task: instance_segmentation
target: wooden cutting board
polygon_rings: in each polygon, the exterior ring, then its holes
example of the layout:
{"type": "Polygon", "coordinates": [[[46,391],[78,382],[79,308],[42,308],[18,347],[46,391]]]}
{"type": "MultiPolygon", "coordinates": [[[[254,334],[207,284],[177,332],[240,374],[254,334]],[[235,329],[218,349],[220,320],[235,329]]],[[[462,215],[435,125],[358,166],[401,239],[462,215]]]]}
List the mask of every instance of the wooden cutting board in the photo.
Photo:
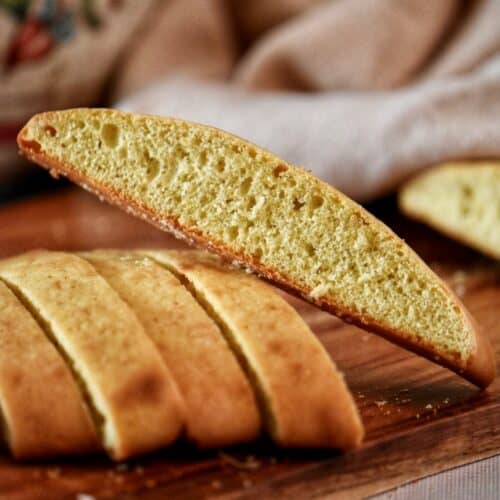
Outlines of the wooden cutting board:
{"type": "MultiPolygon", "coordinates": [[[[487,392],[481,392],[452,373],[368,333],[351,326],[296,299],[289,297],[324,344],[342,370],[359,406],[367,432],[365,444],[361,450],[343,455],[324,451],[281,451],[266,442],[240,448],[200,453],[181,446],[119,465],[113,464],[103,457],[22,464],[14,463],[6,453],[0,455],[0,497],[18,499],[51,498],[78,498],[78,494],[106,497],[153,499],[222,497],[227,498],[357,498],[373,494],[439,471],[500,453],[500,382],[498,378],[487,392]]],[[[39,247],[54,249],[77,250],[101,247],[183,247],[176,240],[76,189],[68,189],[51,196],[4,206],[0,211],[0,257],[39,247]]],[[[499,360],[500,346],[500,270],[497,264],[398,216],[392,202],[376,208],[378,214],[415,248],[456,290],[492,341],[499,360]]]]}

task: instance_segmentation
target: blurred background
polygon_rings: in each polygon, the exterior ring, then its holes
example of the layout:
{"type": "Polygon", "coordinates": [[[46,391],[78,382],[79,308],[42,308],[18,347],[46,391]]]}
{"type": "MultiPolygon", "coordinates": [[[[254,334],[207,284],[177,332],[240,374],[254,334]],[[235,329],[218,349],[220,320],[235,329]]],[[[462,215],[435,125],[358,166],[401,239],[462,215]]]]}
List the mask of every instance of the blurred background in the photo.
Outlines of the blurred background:
{"type": "MultiPolygon", "coordinates": [[[[0,257],[38,247],[68,250],[181,245],[164,233],[109,206],[22,160],[17,153],[16,134],[33,113],[80,106],[105,106],[130,111],[182,118],[216,126],[245,138],[310,171],[364,205],[382,219],[410,244],[474,311],[479,311],[486,333],[498,336],[498,284],[500,280],[500,0],[0,0],[0,257]],[[399,212],[396,195],[408,189],[406,217],[399,212]],[[444,170],[435,167],[451,162],[461,164],[444,170]],[[443,172],[443,176],[424,177],[433,172],[443,172]],[[434,231],[410,218],[430,224],[434,231]]],[[[484,493],[483,485],[498,498],[498,458],[488,466],[497,479],[476,471],[461,476],[484,493]]],[[[454,490],[438,488],[442,498],[486,498],[459,484],[454,490]]],[[[450,395],[449,387],[438,377],[436,398],[450,395]]],[[[491,451],[489,426],[481,431],[491,451]]],[[[472,431],[467,454],[477,445],[472,431]]],[[[428,404],[432,390],[420,392],[428,404]]],[[[417,368],[411,374],[425,379],[417,368]]],[[[416,494],[396,498],[421,498],[416,494]]],[[[401,418],[394,412],[389,419],[401,418]]]]}
{"type": "Polygon", "coordinates": [[[0,200],[6,201],[63,185],[18,158],[15,137],[22,124],[36,112],[80,106],[107,106],[132,111],[180,117],[214,125],[244,137],[307,169],[364,204],[394,193],[408,179],[428,167],[451,160],[472,161],[482,159],[494,161],[500,154],[500,0],[441,0],[437,2],[413,0],[0,0],[0,200]]]}

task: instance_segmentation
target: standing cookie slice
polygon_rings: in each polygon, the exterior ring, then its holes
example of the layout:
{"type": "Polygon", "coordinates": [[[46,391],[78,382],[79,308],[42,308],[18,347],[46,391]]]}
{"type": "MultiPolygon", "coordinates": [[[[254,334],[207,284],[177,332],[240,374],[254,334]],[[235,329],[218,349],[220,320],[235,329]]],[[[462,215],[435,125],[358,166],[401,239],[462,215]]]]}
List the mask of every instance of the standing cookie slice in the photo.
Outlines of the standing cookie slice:
{"type": "Polygon", "coordinates": [[[152,260],[130,252],[114,250],[103,250],[82,254],[108,282],[136,314],[146,332],[155,344],[170,370],[186,403],[186,437],[200,447],[219,447],[254,440],[260,433],[260,418],[252,390],[243,372],[217,326],[175,276],[152,260]]]}
{"type": "Polygon", "coordinates": [[[100,444],[88,410],[80,393],[78,386],[60,355],[32,316],[9,288],[0,280],[0,407],[4,424],[4,432],[8,447],[15,458],[22,459],[46,458],[51,456],[81,454],[94,452],[100,449],[100,444]]]}
{"type": "Polygon", "coordinates": [[[242,272],[222,266],[216,258],[201,252],[147,251],[146,253],[179,276],[209,313],[216,320],[244,366],[254,386],[271,437],[280,445],[285,446],[352,448],[360,445],[363,435],[363,427],[354,402],[341,374],[337,370],[325,350],[296,311],[268,285],[242,272]]]}
{"type": "Polygon", "coordinates": [[[474,248],[496,259],[500,259],[500,162],[472,162],[468,163],[449,163],[432,168],[408,182],[399,193],[399,205],[403,212],[414,219],[425,223],[449,236],[474,248]]]}
{"type": "Polygon", "coordinates": [[[134,314],[90,264],[75,255],[58,252],[36,251],[0,262],[0,276],[22,299],[44,326],[45,332],[63,355],[77,380],[91,410],[105,448],[114,459],[122,459],[159,448],[173,442],[178,436],[183,424],[183,404],[172,378],[161,357],[134,314]]]}
{"type": "Polygon", "coordinates": [[[333,188],[308,173],[245,141],[216,129],[179,120],[129,114],[113,110],[78,109],[40,114],[32,118],[19,134],[18,143],[24,155],[57,174],[66,175],[89,190],[164,229],[175,233],[219,253],[321,307],[444,365],[482,387],[487,386],[494,379],[495,365],[489,341],[482,336],[459,300],[401,239],[361,207],[333,188]]]}

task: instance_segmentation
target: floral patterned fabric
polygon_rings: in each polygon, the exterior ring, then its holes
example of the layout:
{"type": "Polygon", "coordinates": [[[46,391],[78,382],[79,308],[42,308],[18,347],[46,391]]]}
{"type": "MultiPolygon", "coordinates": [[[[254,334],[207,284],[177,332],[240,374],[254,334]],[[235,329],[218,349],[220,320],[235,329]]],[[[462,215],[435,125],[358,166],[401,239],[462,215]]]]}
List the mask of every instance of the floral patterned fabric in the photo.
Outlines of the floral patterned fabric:
{"type": "Polygon", "coordinates": [[[0,0],[0,180],[2,167],[12,163],[16,157],[15,137],[20,125],[36,112],[67,107],[99,104],[106,83],[115,64],[154,4],[154,0],[0,0]]]}

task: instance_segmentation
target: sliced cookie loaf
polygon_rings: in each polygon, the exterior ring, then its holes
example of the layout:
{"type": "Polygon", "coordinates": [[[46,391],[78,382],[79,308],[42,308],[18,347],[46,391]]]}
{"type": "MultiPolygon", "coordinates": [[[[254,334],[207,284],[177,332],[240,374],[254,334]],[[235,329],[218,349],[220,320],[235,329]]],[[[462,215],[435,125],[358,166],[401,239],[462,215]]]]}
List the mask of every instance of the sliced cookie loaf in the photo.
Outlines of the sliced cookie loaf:
{"type": "Polygon", "coordinates": [[[494,377],[495,367],[491,348],[457,298],[402,240],[383,224],[341,193],[308,173],[245,141],[216,129],[179,120],[129,114],[113,110],[78,109],[40,114],[32,118],[17,137],[21,152],[56,175],[65,175],[89,190],[160,227],[217,252],[336,315],[377,333],[448,367],[482,387],[487,386],[494,377]]]}

